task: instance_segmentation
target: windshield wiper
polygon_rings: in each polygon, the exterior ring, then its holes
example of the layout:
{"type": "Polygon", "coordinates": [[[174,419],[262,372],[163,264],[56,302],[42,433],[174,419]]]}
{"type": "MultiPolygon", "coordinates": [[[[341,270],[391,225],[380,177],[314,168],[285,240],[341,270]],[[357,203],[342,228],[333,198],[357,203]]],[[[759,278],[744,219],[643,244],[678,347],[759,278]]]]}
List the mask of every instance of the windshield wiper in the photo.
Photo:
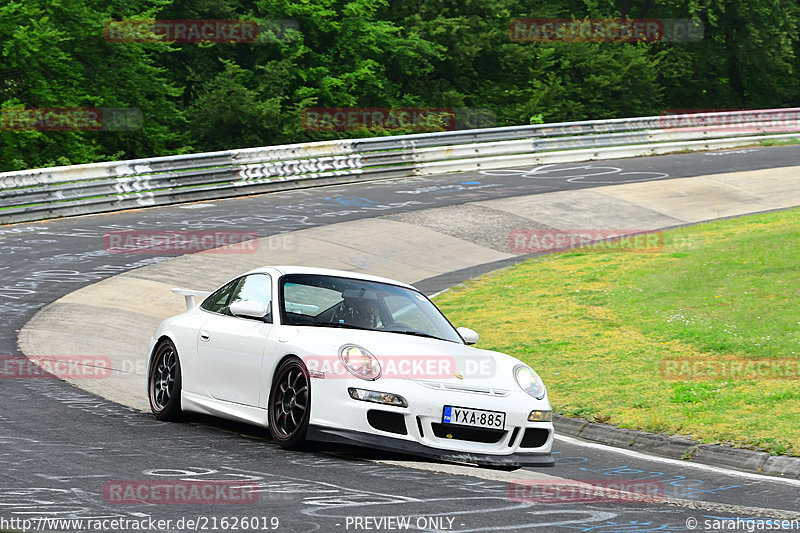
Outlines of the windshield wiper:
{"type": "Polygon", "coordinates": [[[448,340],[442,338],[415,330],[389,330],[366,328],[343,323],[326,323],[303,324],[296,324],[298,325],[324,327],[329,327],[349,329],[354,329],[366,331],[372,331],[393,333],[397,333],[441,340],[448,340]]]}
{"type": "Polygon", "coordinates": [[[435,339],[440,340],[445,340],[445,339],[415,330],[390,330],[387,332],[411,335],[435,339]]]}
{"type": "Polygon", "coordinates": [[[348,324],[342,323],[314,323],[313,326],[330,327],[350,329],[354,329],[368,331],[376,331],[369,328],[365,328],[348,324]]]}

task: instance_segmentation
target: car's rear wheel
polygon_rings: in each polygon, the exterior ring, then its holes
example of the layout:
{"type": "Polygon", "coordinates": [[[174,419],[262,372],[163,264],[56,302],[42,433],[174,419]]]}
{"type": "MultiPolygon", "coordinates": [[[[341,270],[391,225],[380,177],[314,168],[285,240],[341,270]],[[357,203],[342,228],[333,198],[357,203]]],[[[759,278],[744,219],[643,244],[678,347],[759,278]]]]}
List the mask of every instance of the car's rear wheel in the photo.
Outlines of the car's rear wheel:
{"type": "Polygon", "coordinates": [[[151,410],[154,416],[160,420],[179,420],[182,416],[180,401],[182,381],[180,362],[177,350],[172,342],[164,339],[156,348],[150,372],[148,383],[148,393],[151,410]]]}
{"type": "Polygon", "coordinates": [[[269,430],[274,441],[283,448],[290,449],[298,449],[303,447],[310,419],[311,400],[310,381],[308,372],[301,360],[296,357],[291,357],[280,364],[275,374],[268,404],[269,430]]]}

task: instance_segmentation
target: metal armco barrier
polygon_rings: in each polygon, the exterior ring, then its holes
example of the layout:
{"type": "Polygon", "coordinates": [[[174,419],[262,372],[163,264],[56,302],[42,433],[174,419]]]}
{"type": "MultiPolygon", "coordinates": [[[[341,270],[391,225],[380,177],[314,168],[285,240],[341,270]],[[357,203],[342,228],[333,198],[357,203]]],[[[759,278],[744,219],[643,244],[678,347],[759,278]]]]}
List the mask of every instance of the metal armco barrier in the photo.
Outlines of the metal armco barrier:
{"type": "Polygon", "coordinates": [[[719,149],[754,144],[767,139],[784,140],[800,137],[800,108],[791,108],[616,119],[428,133],[277,146],[0,173],[0,224],[220,198],[297,188],[389,178],[542,164],[597,160],[669,153],[677,151],[719,149]]]}

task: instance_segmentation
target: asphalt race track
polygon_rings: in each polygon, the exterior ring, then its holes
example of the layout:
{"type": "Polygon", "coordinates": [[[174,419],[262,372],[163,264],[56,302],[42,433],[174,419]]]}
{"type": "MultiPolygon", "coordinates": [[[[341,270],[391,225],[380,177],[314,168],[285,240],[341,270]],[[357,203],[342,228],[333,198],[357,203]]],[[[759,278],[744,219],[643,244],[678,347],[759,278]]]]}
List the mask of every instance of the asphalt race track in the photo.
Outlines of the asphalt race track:
{"type": "MultiPolygon", "coordinates": [[[[739,531],[747,531],[748,519],[800,519],[800,480],[775,478],[646,456],[564,438],[554,444],[556,467],[539,472],[507,472],[422,462],[396,455],[329,447],[299,453],[280,450],[261,429],[199,417],[185,424],[159,423],[150,416],[107,401],[54,379],[1,379],[0,388],[0,529],[22,530],[24,526],[52,531],[77,531],[82,526],[39,522],[38,518],[124,519],[142,521],[135,529],[181,531],[232,531],[236,519],[248,518],[248,527],[239,521],[238,530],[317,531],[505,531],[680,532],[713,528],[716,519],[740,519],[739,531]],[[103,491],[110,483],[140,481],[239,481],[258,484],[257,501],[225,504],[177,504],[117,503],[103,491]],[[537,502],[513,490],[512,481],[526,479],[545,483],[549,476],[597,482],[641,480],[658,483],[664,492],[662,501],[537,502]],[[156,527],[147,520],[172,520],[156,527]]],[[[0,227],[0,312],[6,325],[0,337],[0,355],[17,355],[17,331],[43,306],[74,290],[123,272],[174,256],[108,255],[102,237],[108,231],[160,229],[183,230],[242,229],[265,236],[331,223],[475,201],[580,188],[798,165],[800,145],[573,164],[384,181],[277,193],[258,196],[0,227]]],[[[459,280],[445,276],[417,284],[430,294],[459,280]]]]}

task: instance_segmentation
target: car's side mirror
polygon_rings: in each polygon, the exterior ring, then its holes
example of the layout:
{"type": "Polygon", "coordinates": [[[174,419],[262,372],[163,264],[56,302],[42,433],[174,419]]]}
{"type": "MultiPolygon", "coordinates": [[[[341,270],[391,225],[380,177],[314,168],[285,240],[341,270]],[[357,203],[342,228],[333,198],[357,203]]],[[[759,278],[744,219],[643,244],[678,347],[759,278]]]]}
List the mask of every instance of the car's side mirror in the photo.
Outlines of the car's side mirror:
{"type": "Polygon", "coordinates": [[[467,345],[473,345],[477,343],[479,339],[478,333],[473,330],[469,328],[463,327],[458,327],[457,331],[467,345]]]}
{"type": "Polygon", "coordinates": [[[262,320],[264,319],[268,312],[268,308],[260,302],[245,300],[239,300],[230,304],[229,309],[234,316],[246,318],[252,318],[262,320]]]}

